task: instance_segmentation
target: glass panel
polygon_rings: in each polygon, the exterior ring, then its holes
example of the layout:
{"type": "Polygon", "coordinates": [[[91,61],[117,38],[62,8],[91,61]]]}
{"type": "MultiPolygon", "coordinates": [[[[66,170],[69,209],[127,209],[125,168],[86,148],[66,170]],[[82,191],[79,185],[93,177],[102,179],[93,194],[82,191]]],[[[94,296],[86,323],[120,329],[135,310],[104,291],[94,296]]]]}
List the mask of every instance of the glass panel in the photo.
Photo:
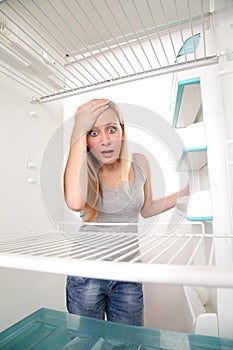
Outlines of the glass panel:
{"type": "Polygon", "coordinates": [[[31,315],[0,334],[0,346],[1,350],[8,350],[12,349],[23,350],[40,350],[44,349],[55,350],[124,350],[157,350],[162,349],[173,350],[177,349],[188,350],[222,349],[227,350],[233,349],[233,339],[227,339],[176,332],[165,331],[140,327],[126,325],[73,315],[63,312],[45,309],[41,309],[31,315]]]}

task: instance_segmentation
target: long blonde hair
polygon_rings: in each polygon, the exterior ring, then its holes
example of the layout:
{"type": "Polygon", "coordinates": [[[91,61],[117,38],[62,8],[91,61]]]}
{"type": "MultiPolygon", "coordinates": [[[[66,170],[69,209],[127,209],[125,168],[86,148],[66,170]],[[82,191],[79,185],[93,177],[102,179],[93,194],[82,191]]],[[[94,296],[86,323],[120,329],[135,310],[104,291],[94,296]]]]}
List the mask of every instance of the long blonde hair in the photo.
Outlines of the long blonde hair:
{"type": "MultiPolygon", "coordinates": [[[[87,152],[87,174],[88,178],[87,199],[83,212],[84,212],[86,222],[90,222],[94,220],[97,214],[98,210],[98,200],[100,195],[102,195],[102,189],[101,184],[98,173],[99,168],[99,164],[95,157],[93,156],[91,152],[87,152]]],[[[122,129],[122,145],[119,157],[120,167],[121,167],[120,174],[120,179],[124,185],[123,188],[127,191],[129,181],[129,177],[130,167],[131,164],[128,158],[128,150],[125,129],[124,121],[120,110],[114,102],[110,101],[109,106],[117,115],[122,129]]]]}

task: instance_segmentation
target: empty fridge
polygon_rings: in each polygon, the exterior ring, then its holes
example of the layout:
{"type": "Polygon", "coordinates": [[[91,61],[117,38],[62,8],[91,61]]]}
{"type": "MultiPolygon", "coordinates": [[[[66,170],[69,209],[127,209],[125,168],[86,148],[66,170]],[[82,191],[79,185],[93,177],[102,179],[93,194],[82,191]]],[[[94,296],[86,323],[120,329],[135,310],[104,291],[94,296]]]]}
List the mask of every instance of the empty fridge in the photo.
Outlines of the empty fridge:
{"type": "MultiPolygon", "coordinates": [[[[145,299],[145,325],[148,327],[233,338],[232,245],[232,188],[233,184],[232,161],[233,128],[231,95],[232,87],[232,44],[233,12],[232,1],[179,0],[155,1],[85,1],[49,0],[40,2],[7,0],[0,2],[0,51],[2,127],[1,138],[2,157],[0,262],[3,286],[1,330],[41,307],[53,308],[64,311],[64,275],[78,273],[90,277],[143,282],[145,299]],[[96,233],[81,235],[82,242],[89,247],[89,251],[74,249],[80,218],[64,205],[62,178],[75,108],[89,99],[106,96],[120,104],[128,122],[130,144],[133,149],[146,150],[153,161],[154,168],[161,176],[161,190],[170,192],[179,187],[179,181],[189,178],[190,196],[181,199],[176,208],[150,221],[140,219],[139,232],[140,259],[130,259],[124,246],[126,240],[131,251],[135,249],[135,234],[119,235],[96,233]],[[57,298],[53,298],[54,290],[59,290],[57,298]],[[18,291],[13,288],[16,280],[18,291]],[[18,292],[22,301],[19,306],[18,292]],[[138,142],[133,141],[135,134],[138,142]]],[[[155,186],[152,191],[159,197],[161,191],[155,186]]]]}

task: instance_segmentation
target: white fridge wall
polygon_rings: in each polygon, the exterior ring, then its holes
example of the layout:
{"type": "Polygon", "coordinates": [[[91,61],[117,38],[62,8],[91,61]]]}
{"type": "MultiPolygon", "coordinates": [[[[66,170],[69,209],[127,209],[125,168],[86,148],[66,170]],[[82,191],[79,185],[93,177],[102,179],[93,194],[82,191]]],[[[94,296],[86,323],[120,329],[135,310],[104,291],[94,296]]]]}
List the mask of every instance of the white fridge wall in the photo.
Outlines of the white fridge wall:
{"type": "Polygon", "coordinates": [[[66,311],[65,302],[65,277],[59,275],[19,270],[0,268],[1,287],[0,310],[1,314],[0,319],[0,332],[37,310],[43,307],[57,310],[66,311]]]}
{"type": "Polygon", "coordinates": [[[166,330],[179,331],[193,333],[193,319],[190,313],[190,311],[185,298],[183,286],[174,286],[154,284],[144,284],[145,304],[145,327],[153,327],[166,330]]]}
{"type": "MultiPolygon", "coordinates": [[[[49,104],[29,103],[30,92],[18,85],[6,79],[0,80],[1,96],[1,134],[0,138],[1,156],[1,196],[0,200],[1,220],[1,234],[24,232],[30,230],[48,230],[55,229],[47,213],[46,202],[44,206],[41,199],[45,194],[41,193],[40,180],[40,173],[41,163],[47,151],[47,146],[54,134],[56,130],[62,123],[62,101],[57,101],[49,104]],[[28,169],[27,164],[28,160],[34,163],[34,167],[28,169]],[[28,184],[28,178],[34,178],[34,183],[28,184]],[[35,112],[35,117],[28,116],[30,111],[35,112]]],[[[62,149],[62,137],[57,142],[57,152],[51,156],[51,163],[59,164],[59,159],[63,158],[62,149]]],[[[51,188],[51,196],[57,209],[57,217],[62,218],[63,212],[63,208],[57,199],[58,193],[51,188]]],[[[52,167],[51,168],[52,173],[48,175],[52,178],[55,178],[60,170],[52,167]]]]}
{"type": "MultiPolygon", "coordinates": [[[[9,235],[13,233],[19,234],[31,230],[50,230],[54,228],[46,210],[46,205],[42,204],[40,184],[40,170],[41,162],[49,140],[62,122],[62,103],[58,101],[44,105],[36,103],[32,104],[29,100],[30,92],[10,80],[1,78],[0,83],[1,97],[1,120],[0,137],[1,159],[0,205],[1,219],[0,235],[9,235]],[[36,166],[28,170],[27,161],[32,161],[36,166]],[[36,117],[29,117],[29,110],[36,112],[36,117]],[[27,181],[28,177],[33,178],[35,182],[30,184],[27,181]]],[[[64,277],[60,276],[9,269],[0,269],[1,288],[0,309],[0,330],[2,330],[33,311],[43,306],[64,310],[65,306],[64,287],[64,277]]],[[[63,209],[58,203],[56,191],[51,191],[57,216],[63,218],[63,209]]],[[[53,156],[58,161],[62,156],[62,139],[57,146],[57,153],[53,156]]],[[[56,168],[51,176],[56,176],[57,170],[56,168]]]]}

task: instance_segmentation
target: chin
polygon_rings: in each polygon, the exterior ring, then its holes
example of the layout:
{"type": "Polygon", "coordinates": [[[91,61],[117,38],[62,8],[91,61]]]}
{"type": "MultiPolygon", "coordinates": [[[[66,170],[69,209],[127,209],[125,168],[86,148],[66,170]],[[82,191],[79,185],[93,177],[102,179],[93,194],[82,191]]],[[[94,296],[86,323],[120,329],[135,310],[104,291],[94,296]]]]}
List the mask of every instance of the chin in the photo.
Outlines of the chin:
{"type": "Polygon", "coordinates": [[[110,165],[115,163],[118,159],[119,158],[112,158],[110,159],[105,159],[101,161],[102,164],[106,164],[110,165]]]}

